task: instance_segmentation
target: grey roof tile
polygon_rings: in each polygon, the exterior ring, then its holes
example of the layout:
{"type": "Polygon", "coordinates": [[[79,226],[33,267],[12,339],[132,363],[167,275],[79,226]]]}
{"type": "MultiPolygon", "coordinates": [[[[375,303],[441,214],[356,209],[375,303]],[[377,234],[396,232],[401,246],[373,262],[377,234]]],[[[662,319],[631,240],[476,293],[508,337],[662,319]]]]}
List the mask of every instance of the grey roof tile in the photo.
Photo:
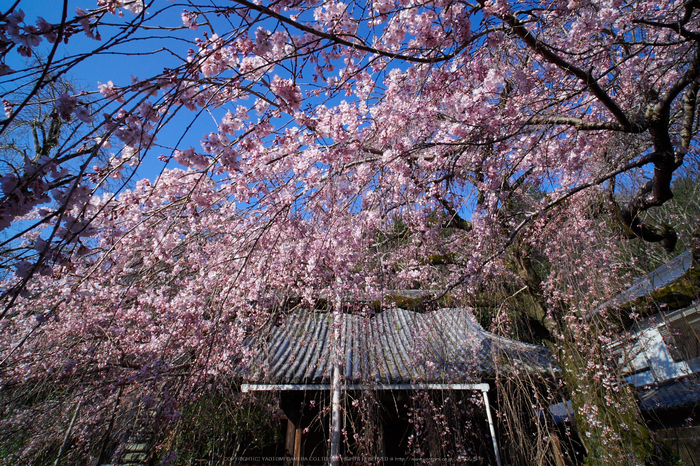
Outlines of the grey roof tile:
{"type": "Polygon", "coordinates": [[[638,395],[640,402],[640,408],[642,411],[653,410],[659,410],[700,405],[700,381],[697,376],[690,376],[677,379],[659,386],[651,385],[638,388],[638,395]]]}
{"type": "Polygon", "coordinates": [[[595,314],[607,308],[613,308],[627,304],[641,297],[649,295],[653,292],[670,284],[681,277],[689,270],[693,267],[693,250],[689,249],[636,281],[634,285],[620,293],[604,303],[596,309],[590,312],[586,315],[586,319],[590,319],[595,314]]]}
{"type": "MultiPolygon", "coordinates": [[[[346,382],[406,383],[418,382],[435,383],[463,383],[510,373],[512,369],[540,372],[546,372],[553,366],[549,349],[497,336],[484,330],[467,309],[443,309],[423,314],[400,309],[391,309],[373,317],[345,314],[341,315],[341,335],[339,353],[346,382]]],[[[263,339],[248,339],[248,345],[256,350],[241,374],[247,382],[290,383],[327,383],[330,375],[333,323],[331,314],[300,311],[289,316],[285,322],[275,328],[263,339]]]]}

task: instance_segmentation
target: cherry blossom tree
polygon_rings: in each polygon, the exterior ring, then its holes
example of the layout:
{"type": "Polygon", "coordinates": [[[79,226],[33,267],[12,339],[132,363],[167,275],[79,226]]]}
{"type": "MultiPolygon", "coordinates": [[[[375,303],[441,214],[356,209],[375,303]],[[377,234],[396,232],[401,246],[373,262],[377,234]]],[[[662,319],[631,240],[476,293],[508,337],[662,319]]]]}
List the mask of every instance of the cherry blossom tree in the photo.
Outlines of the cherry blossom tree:
{"type": "MultiPolygon", "coordinates": [[[[44,151],[2,166],[0,213],[3,266],[1,340],[3,390],[22,388],[24,400],[59,397],[67,403],[41,408],[46,418],[70,416],[75,406],[83,406],[74,453],[101,456],[118,412],[131,400],[160,400],[163,416],[175,420],[178,404],[231,373],[248,357],[244,337],[264,330],[295,305],[382,300],[391,289],[423,288],[467,302],[496,279],[519,284],[533,303],[529,311],[553,339],[573,351],[586,331],[577,329],[587,308],[619,288],[622,273],[613,242],[615,233],[674,249],[678,235],[669,220],[650,222],[642,214],[671,200],[674,172],[697,156],[696,92],[700,83],[699,2],[678,0],[522,2],[493,1],[259,2],[189,2],[183,4],[136,0],[99,0],[71,11],[64,0],[57,23],[26,15],[19,0],[0,17],[0,82],[5,112],[0,131],[6,138],[17,119],[48,101],[40,99],[49,84],[107,54],[132,57],[135,76],[153,52],[163,68],[123,83],[113,79],[80,93],[68,90],[50,100],[52,121],[71,127],[44,151]],[[601,222],[621,225],[601,239],[601,222]],[[111,426],[98,437],[86,435],[94,425],[111,426]],[[147,166],[161,174],[149,180],[138,175],[147,166]],[[204,117],[211,123],[204,134],[195,134],[204,117]],[[582,293],[566,293],[566,283],[574,283],[582,293]],[[20,57],[46,57],[26,66],[20,57]],[[54,391],[67,380],[74,389],[54,391]],[[602,271],[592,283],[591,269],[602,271]]],[[[20,432],[36,414],[30,406],[10,419],[7,432],[20,432]]],[[[25,458],[36,454],[44,441],[35,436],[21,450],[25,458]]],[[[613,446],[625,440],[604,425],[599,429],[613,446]]]]}

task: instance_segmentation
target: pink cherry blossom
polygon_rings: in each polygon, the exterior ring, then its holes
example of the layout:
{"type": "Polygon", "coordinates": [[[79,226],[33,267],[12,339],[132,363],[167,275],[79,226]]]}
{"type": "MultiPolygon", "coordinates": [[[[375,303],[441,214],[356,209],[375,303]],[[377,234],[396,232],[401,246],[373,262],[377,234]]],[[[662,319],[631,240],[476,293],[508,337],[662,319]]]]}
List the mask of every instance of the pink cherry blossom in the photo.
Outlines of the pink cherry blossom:
{"type": "MultiPolygon", "coordinates": [[[[166,2],[103,0],[78,7],[61,25],[30,17],[17,7],[0,20],[0,76],[4,114],[0,132],[9,142],[22,121],[35,121],[22,137],[29,142],[0,165],[0,228],[2,235],[0,385],[23,391],[36,404],[13,404],[0,424],[6,432],[27,432],[27,438],[9,460],[21,464],[42,460],[47,445],[60,445],[75,407],[80,406],[65,463],[96,463],[104,442],[119,443],[121,434],[99,430],[128,421],[140,405],[157,411],[164,430],[176,429],[179,409],[239,376],[275,324],[301,309],[316,310],[341,301],[341,310],[372,315],[397,290],[421,290],[469,309],[486,305],[493,332],[523,338],[521,321],[537,321],[566,376],[553,382],[519,385],[520,378],[497,379],[501,393],[516,393],[529,406],[512,408],[517,414],[546,408],[564,396],[572,398],[591,462],[645,462],[637,440],[618,422],[620,413],[635,413],[608,350],[616,335],[582,317],[627,285],[640,271],[621,236],[637,238],[656,260],[692,241],[686,222],[672,215],[655,224],[656,207],[671,207],[675,180],[698,163],[696,116],[700,55],[696,29],[698,5],[677,0],[521,2],[503,0],[463,3],[440,1],[306,2],[199,2],[196,9],[166,2]],[[80,91],[61,84],[60,78],[93,66],[94,55],[129,57],[134,77],[122,82],[118,76],[80,91]],[[25,65],[22,56],[47,56],[42,66],[25,65]],[[97,41],[68,40],[83,33],[97,41]]],[[[453,419],[441,412],[452,404],[415,393],[411,410],[416,457],[430,452],[426,431],[454,440],[453,419]]],[[[504,411],[499,429],[532,448],[534,458],[549,455],[548,425],[538,423],[537,442],[517,430],[504,411]]],[[[461,451],[441,442],[442,451],[461,451]]],[[[370,409],[359,400],[352,409],[370,409]]]]}

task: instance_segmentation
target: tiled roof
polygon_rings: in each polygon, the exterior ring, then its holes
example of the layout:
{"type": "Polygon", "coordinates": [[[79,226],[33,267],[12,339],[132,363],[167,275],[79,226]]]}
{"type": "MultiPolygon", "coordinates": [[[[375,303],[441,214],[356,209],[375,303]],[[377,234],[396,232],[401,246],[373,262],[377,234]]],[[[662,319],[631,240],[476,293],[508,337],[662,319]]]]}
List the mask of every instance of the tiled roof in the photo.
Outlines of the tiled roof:
{"type": "Polygon", "coordinates": [[[668,383],[658,386],[651,385],[638,388],[638,394],[640,401],[640,408],[642,411],[653,410],[659,410],[684,407],[689,407],[700,404],[700,381],[697,376],[690,376],[674,380],[668,383]]]}
{"type": "MultiPolygon", "coordinates": [[[[666,410],[687,409],[689,415],[693,406],[700,405],[700,380],[695,374],[669,381],[661,385],[655,384],[637,387],[637,392],[640,410],[644,412],[658,412],[666,410]]],[[[573,405],[568,401],[550,405],[549,409],[555,423],[559,423],[572,420],[573,405]]]]}
{"type": "MultiPolygon", "coordinates": [[[[400,309],[391,309],[372,317],[344,314],[340,318],[341,343],[338,351],[346,382],[393,384],[422,382],[429,383],[469,383],[488,377],[524,372],[544,372],[553,369],[549,349],[500,337],[484,330],[467,309],[443,309],[423,314],[400,309]]],[[[243,377],[247,382],[282,383],[325,383],[330,379],[332,331],[335,324],[331,313],[298,312],[289,316],[283,324],[272,329],[267,338],[247,342],[255,355],[246,362],[243,377]]]]}
{"type": "Polygon", "coordinates": [[[638,280],[633,286],[622,292],[603,304],[600,308],[612,308],[629,303],[640,297],[649,295],[653,292],[670,284],[685,274],[693,265],[693,251],[689,249],[638,280]]]}

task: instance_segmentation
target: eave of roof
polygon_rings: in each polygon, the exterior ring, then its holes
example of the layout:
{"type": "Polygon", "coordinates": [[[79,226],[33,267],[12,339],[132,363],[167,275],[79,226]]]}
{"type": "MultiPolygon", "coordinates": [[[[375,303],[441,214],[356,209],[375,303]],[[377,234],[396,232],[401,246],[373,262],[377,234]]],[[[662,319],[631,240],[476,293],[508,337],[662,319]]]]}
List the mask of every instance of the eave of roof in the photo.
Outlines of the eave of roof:
{"type": "Polygon", "coordinates": [[[665,302],[668,309],[676,309],[690,305],[695,297],[693,291],[697,291],[696,282],[697,277],[690,277],[692,270],[697,270],[694,254],[700,254],[700,252],[689,249],[646,275],[638,279],[633,286],[616,295],[586,315],[586,320],[590,320],[597,314],[607,309],[621,309],[630,307],[644,298],[671,300],[675,302],[665,302]],[[684,277],[688,277],[691,281],[683,288],[688,288],[692,295],[685,297],[685,293],[679,293],[673,290],[674,285],[683,281],[684,277]]]}

